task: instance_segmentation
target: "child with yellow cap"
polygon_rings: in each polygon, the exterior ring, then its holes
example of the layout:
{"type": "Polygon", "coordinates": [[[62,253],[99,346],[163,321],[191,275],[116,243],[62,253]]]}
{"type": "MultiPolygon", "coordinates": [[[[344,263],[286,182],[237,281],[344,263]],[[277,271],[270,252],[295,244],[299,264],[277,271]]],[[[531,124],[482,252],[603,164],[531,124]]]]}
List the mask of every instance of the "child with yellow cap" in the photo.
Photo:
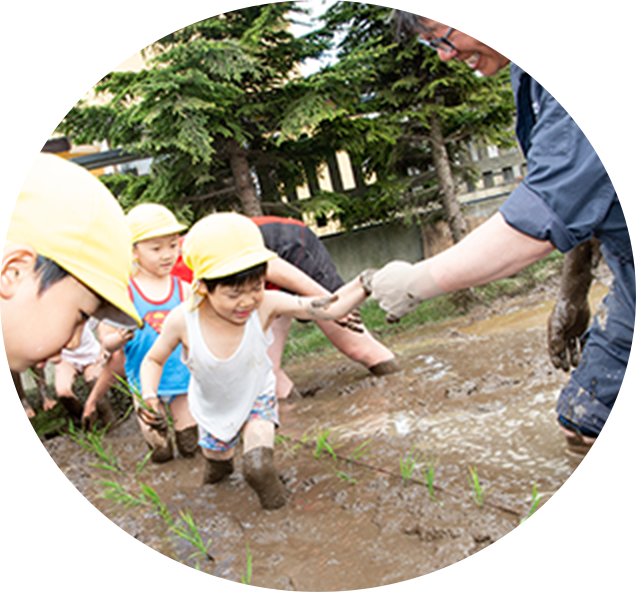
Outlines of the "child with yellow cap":
{"type": "Polygon", "coordinates": [[[47,360],[58,357],[63,348],[74,349],[79,343],[85,321],[91,316],[117,326],[132,329],[141,323],[125,288],[131,269],[130,236],[121,208],[105,186],[89,172],[77,165],[50,154],[39,154],[20,192],[10,221],[3,253],[0,281],[0,312],[5,349],[11,371],[22,372],[33,366],[43,366],[47,360]]]}
{"type": "MultiPolygon", "coordinates": [[[[143,203],[131,209],[126,217],[130,229],[133,246],[134,269],[129,284],[129,290],[135,306],[144,323],[143,328],[132,334],[120,331],[104,336],[103,345],[109,352],[124,347],[126,377],[131,386],[140,388],[140,368],[143,358],[162,332],[165,320],[170,311],[190,296],[189,285],[170,274],[179,255],[179,235],[185,228],[165,206],[152,203],[143,203]]],[[[146,408],[135,401],[139,424],[143,435],[152,452],[151,460],[157,464],[173,459],[173,449],[166,413],[168,407],[174,423],[176,444],[181,456],[192,457],[198,449],[198,432],[196,423],[188,409],[187,395],[190,372],[181,360],[181,348],[177,348],[166,362],[165,371],[154,397],[146,402],[146,408]]]]}
{"type": "Polygon", "coordinates": [[[341,319],[365,300],[367,291],[358,277],[329,297],[303,297],[263,289],[267,263],[278,255],[266,248],[258,227],[247,217],[233,213],[211,214],[196,223],[186,236],[183,246],[183,261],[194,273],[196,288],[192,301],[179,306],[169,315],[161,335],[142,362],[141,381],[143,399],[154,399],[166,360],[175,349],[182,344],[186,364],[192,373],[188,394],[190,409],[199,426],[199,441],[205,460],[204,484],[218,482],[233,471],[233,451],[241,435],[243,439],[243,473],[247,483],[255,490],[264,509],[276,509],[286,504],[286,493],[274,466],[273,453],[274,431],[279,422],[273,366],[266,352],[272,341],[270,327],[279,314],[304,319],[341,319]]]}

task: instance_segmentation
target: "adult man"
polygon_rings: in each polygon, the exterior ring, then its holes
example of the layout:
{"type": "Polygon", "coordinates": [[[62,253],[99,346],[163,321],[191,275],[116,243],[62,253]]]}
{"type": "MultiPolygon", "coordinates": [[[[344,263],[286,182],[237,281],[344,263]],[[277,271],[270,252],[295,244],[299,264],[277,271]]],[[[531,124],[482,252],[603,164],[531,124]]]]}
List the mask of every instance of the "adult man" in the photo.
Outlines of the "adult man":
{"type": "MultiPolygon", "coordinates": [[[[545,256],[555,249],[566,253],[594,236],[601,241],[603,253],[615,279],[589,331],[579,364],[557,400],[558,422],[565,433],[568,452],[573,455],[584,455],[600,432],[612,408],[622,382],[630,351],[634,325],[634,304],[636,297],[633,256],[626,223],[615,191],[600,160],[578,126],[550,94],[516,65],[510,64],[510,71],[517,109],[517,137],[527,159],[528,175],[494,216],[459,243],[437,256],[412,265],[402,262],[391,262],[376,274],[372,281],[373,295],[387,313],[387,321],[396,321],[424,301],[442,294],[507,277],[545,256]]],[[[466,34],[432,20],[397,11],[398,30],[419,35],[423,42],[435,49],[442,60],[458,59],[483,75],[492,75],[511,63],[505,56],[466,34]]]]}

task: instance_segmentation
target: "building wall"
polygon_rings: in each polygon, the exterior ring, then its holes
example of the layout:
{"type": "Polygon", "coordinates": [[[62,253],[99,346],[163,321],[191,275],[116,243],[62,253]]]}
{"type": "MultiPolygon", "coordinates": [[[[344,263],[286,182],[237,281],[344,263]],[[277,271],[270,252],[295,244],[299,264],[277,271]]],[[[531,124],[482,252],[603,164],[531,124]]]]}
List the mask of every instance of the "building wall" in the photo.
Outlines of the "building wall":
{"type": "MultiPolygon", "coordinates": [[[[36,68],[25,56],[30,58],[38,56],[95,66],[95,14],[92,8],[59,7],[38,13],[17,15],[0,19],[0,71],[2,75],[2,108],[0,112],[0,150],[40,140],[42,136],[35,130],[24,130],[27,109],[38,109],[60,102],[71,88],[49,83],[46,75],[36,68]]],[[[123,55],[113,54],[113,70],[138,69],[143,62],[140,56],[131,53],[123,55]]],[[[75,147],[75,152],[92,151],[98,148],[75,147]]]]}

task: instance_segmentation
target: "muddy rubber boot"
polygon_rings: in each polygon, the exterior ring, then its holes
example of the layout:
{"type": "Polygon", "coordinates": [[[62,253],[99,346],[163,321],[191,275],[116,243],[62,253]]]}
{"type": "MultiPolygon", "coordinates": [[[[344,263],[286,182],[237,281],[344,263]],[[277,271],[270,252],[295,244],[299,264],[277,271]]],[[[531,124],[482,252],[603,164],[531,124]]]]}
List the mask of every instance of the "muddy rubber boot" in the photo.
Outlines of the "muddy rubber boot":
{"type": "Polygon", "coordinates": [[[272,510],[283,507],[287,503],[286,495],[286,491],[278,476],[274,463],[273,454],[273,448],[261,446],[251,450],[243,455],[243,474],[247,482],[257,494],[263,509],[272,510]]]}
{"type": "Polygon", "coordinates": [[[114,426],[117,420],[117,418],[108,399],[106,395],[101,399],[97,402],[96,407],[99,417],[102,423],[106,428],[110,428],[114,426]]]}
{"type": "Polygon", "coordinates": [[[204,471],[203,484],[213,484],[218,482],[233,472],[233,459],[225,460],[214,460],[205,458],[205,467],[204,471]]]}
{"type": "Polygon", "coordinates": [[[171,439],[167,437],[164,445],[155,447],[149,446],[153,451],[153,452],[150,458],[151,462],[157,464],[161,464],[172,460],[174,455],[173,451],[173,447],[171,439]]]}
{"type": "Polygon", "coordinates": [[[77,398],[73,397],[59,397],[58,399],[59,401],[70,415],[75,419],[80,420],[82,416],[83,412],[83,405],[77,398]]]}
{"type": "Polygon", "coordinates": [[[376,364],[368,368],[369,372],[375,376],[382,376],[394,373],[399,371],[400,369],[396,359],[392,358],[390,359],[376,364]]]}
{"type": "Polygon", "coordinates": [[[175,435],[177,448],[181,456],[188,458],[194,456],[198,449],[198,438],[199,434],[197,424],[181,430],[175,430],[175,435]]]}

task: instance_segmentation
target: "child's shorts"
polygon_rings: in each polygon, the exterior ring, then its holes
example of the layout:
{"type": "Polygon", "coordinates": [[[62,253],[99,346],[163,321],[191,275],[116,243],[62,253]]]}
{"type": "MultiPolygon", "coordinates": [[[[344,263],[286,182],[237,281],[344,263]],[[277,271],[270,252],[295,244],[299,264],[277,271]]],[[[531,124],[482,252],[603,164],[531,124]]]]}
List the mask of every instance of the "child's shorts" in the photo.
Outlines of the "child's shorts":
{"type": "Polygon", "coordinates": [[[174,401],[177,396],[181,396],[183,394],[188,394],[186,393],[180,393],[182,394],[178,394],[158,395],[158,397],[159,401],[165,405],[169,405],[174,401]]]}
{"type": "MultiPolygon", "coordinates": [[[[250,413],[246,422],[255,419],[263,419],[271,422],[277,427],[279,426],[278,409],[278,403],[274,392],[267,392],[258,396],[250,413]]],[[[224,442],[216,438],[211,434],[199,426],[199,445],[203,448],[214,451],[222,452],[230,449],[234,447],[238,444],[242,432],[242,428],[230,442],[224,442]]]]}

